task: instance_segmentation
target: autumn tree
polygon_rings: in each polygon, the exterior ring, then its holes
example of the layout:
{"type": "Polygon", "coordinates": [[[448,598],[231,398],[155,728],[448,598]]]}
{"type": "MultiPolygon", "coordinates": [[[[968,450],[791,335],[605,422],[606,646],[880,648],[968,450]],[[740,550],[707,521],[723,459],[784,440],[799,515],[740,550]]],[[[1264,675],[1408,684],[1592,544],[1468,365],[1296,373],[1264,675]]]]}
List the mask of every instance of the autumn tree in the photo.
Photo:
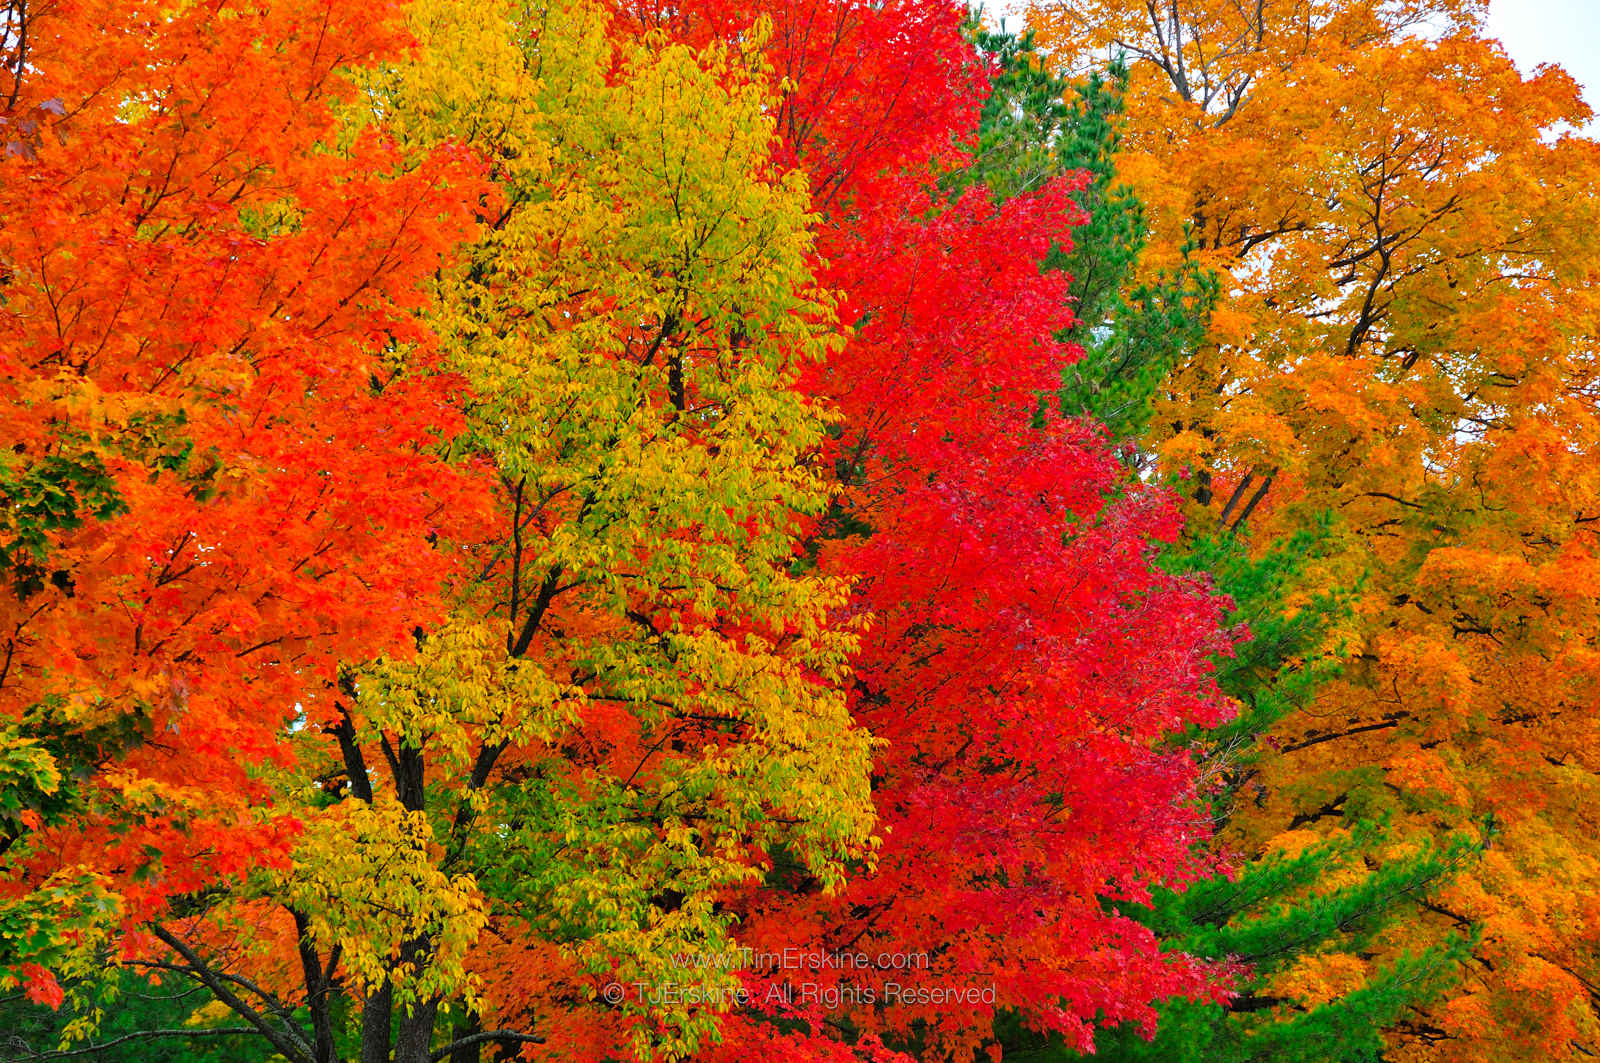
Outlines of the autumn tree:
{"type": "Polygon", "coordinates": [[[0,8],[0,172],[0,395],[6,445],[0,467],[0,776],[0,851],[0,985],[24,984],[34,1001],[60,1002],[57,974],[91,974],[110,956],[143,952],[148,922],[166,917],[175,898],[239,882],[252,868],[286,865],[298,821],[274,797],[262,774],[292,759],[283,731],[320,699],[341,658],[403,648],[411,625],[438,609],[433,593],[446,558],[425,551],[433,520],[463,489],[433,451],[457,424],[437,381],[397,378],[384,350],[420,340],[410,315],[441,252],[467,231],[468,213],[448,185],[473,181],[449,150],[407,161],[378,135],[354,137],[334,150],[336,110],[352,93],[340,67],[369,65],[402,46],[393,24],[358,5],[295,4],[16,3],[0,8]]]}
{"type": "MultiPolygon", "coordinates": [[[[612,31],[604,10],[583,4],[533,8],[428,2],[413,9],[423,56],[373,83],[386,119],[417,150],[458,138],[485,158],[498,195],[485,234],[440,286],[430,314],[448,364],[469,386],[463,456],[492,470],[497,486],[487,534],[451,541],[473,564],[447,626],[429,635],[416,662],[368,671],[347,717],[356,747],[412,748],[432,781],[400,803],[431,828],[451,874],[468,874],[496,938],[460,970],[472,1008],[537,1031],[555,1053],[686,1051],[712,1029],[719,1008],[600,997],[601,988],[664,982],[674,954],[731,952],[728,915],[713,904],[721,890],[752,880],[777,844],[825,883],[836,881],[843,856],[861,853],[871,816],[866,789],[867,738],[850,724],[840,686],[854,633],[829,618],[844,596],[837,578],[790,570],[802,521],[825,505],[828,489],[810,460],[832,415],[796,389],[797,373],[823,355],[833,325],[828,301],[811,279],[804,179],[773,164],[768,90],[757,58],[721,44],[695,49],[660,38],[636,42],[612,31]]],[[[374,936],[357,923],[322,933],[323,949],[374,936]]],[[[731,973],[706,971],[700,989],[729,989],[731,973]]],[[[363,816],[383,786],[345,806],[363,816]]],[[[453,996],[442,984],[425,995],[435,1005],[453,996]]]]}
{"type": "MultiPolygon", "coordinates": [[[[28,26],[21,111],[46,124],[8,163],[7,209],[36,223],[6,228],[9,417],[30,431],[8,471],[20,512],[12,658],[18,726],[5,765],[34,781],[14,819],[15,902],[1,924],[31,962],[71,944],[85,964],[106,958],[103,942],[46,920],[101,897],[122,923],[124,964],[198,985],[285,1060],[407,1061],[552,1039],[604,982],[655,977],[673,949],[729,947],[717,893],[754,877],[776,845],[827,884],[868,839],[867,738],[851,725],[840,686],[855,637],[837,577],[791,570],[802,520],[826,505],[828,485],[809,461],[832,416],[794,384],[829,343],[830,303],[812,281],[805,181],[773,163],[769,93],[758,62],[736,49],[615,38],[598,8],[423,4],[404,22],[342,5],[44,10],[28,26]],[[485,1025],[542,1000],[540,1029],[485,1025]],[[262,84],[284,95],[282,121],[261,122],[262,84]],[[84,765],[71,795],[58,776],[84,765]]],[[[691,1047],[710,1027],[704,1011],[633,1000],[605,1035],[635,1053],[691,1047]]],[[[37,997],[53,992],[48,973],[31,966],[37,997]]]]}
{"type": "MultiPolygon", "coordinates": [[[[1207,341],[1171,375],[1148,439],[1170,468],[1192,470],[1194,509],[1263,549],[1334,513],[1339,547],[1312,567],[1312,586],[1356,589],[1353,614],[1329,633],[1352,650],[1345,671],[1273,732],[1279,753],[1262,761],[1263,801],[1238,821],[1249,845],[1278,845],[1292,825],[1328,838],[1361,817],[1387,817],[1402,842],[1472,835],[1483,849],[1408,927],[1380,939],[1370,964],[1475,924],[1482,932],[1459,987],[1434,1006],[1401,1015],[1386,1051],[1393,1060],[1575,1058],[1596,1043],[1593,807],[1592,631],[1593,399],[1595,144],[1558,129],[1587,117],[1570,77],[1550,67],[1524,78],[1482,29],[1482,5],[1465,2],[1368,3],[1355,0],[1246,7],[1196,0],[1150,5],[1095,0],[1050,0],[1030,18],[1060,70],[1118,48],[1131,64],[1125,176],[1150,207],[1158,252],[1172,261],[1187,238],[1226,279],[1227,298],[1213,315],[1207,341]]],[[[1326,976],[1311,957],[1284,984],[1308,989],[1326,976]]],[[[1377,967],[1349,969],[1345,984],[1358,987],[1377,967]]]]}

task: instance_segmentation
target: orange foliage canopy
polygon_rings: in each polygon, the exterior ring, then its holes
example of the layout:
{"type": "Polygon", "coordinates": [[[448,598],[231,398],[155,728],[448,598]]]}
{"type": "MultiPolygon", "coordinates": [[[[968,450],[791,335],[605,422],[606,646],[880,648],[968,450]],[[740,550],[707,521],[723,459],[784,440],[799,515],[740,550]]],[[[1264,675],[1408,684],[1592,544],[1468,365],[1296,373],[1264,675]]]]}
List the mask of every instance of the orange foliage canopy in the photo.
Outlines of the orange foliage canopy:
{"type": "Polygon", "coordinates": [[[0,53],[0,439],[0,755],[10,784],[45,792],[33,805],[74,813],[70,831],[33,812],[0,822],[0,838],[32,883],[97,881],[119,895],[128,925],[159,912],[167,899],[283,857],[295,822],[269,808],[261,774],[289,756],[280,739],[329,690],[339,660],[409,645],[412,626],[433,611],[442,558],[424,547],[441,520],[462,506],[462,482],[431,454],[456,421],[444,378],[410,380],[397,373],[394,352],[427,339],[410,317],[424,279],[470,225],[461,190],[473,188],[474,170],[447,150],[408,164],[376,133],[340,140],[335,115],[354,88],[338,71],[400,54],[405,42],[382,5],[309,0],[270,4],[86,2],[8,4],[0,53]]]}
{"type": "Polygon", "coordinates": [[[1600,722],[1593,711],[1600,659],[1595,528],[1600,516],[1596,270],[1600,144],[1559,131],[1589,116],[1567,74],[1545,67],[1525,79],[1482,27],[1484,5],[1466,0],[1314,0],[1254,6],[1216,0],[1049,0],[1034,9],[1031,22],[1063,68],[1122,48],[1133,63],[1124,175],[1147,201],[1170,256],[1190,231],[1227,291],[1206,345],[1174,374],[1153,441],[1173,468],[1193,468],[1204,519],[1266,543],[1332,513],[1336,548],[1319,573],[1324,585],[1357,589],[1355,613],[1335,636],[1351,653],[1344,675],[1276,736],[1282,754],[1264,768],[1265,806],[1241,812],[1244,840],[1261,846],[1295,819],[1331,829],[1343,816],[1391,816],[1401,839],[1468,831],[1488,844],[1434,905],[1438,927],[1408,926],[1391,934],[1390,947],[1416,946],[1451,924],[1479,923],[1483,937],[1455,995],[1395,1032],[1394,1060],[1574,1058],[1600,1049],[1599,904],[1600,722]]]}

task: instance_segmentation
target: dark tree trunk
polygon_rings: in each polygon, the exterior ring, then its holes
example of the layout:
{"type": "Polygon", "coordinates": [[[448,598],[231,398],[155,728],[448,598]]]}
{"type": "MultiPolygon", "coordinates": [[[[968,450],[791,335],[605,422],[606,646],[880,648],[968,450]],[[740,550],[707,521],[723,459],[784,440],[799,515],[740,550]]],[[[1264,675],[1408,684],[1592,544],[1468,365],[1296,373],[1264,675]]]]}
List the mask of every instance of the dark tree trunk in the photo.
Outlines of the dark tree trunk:
{"type": "Polygon", "coordinates": [[[386,984],[367,998],[362,1014],[361,1063],[391,1063],[391,1032],[393,1005],[393,991],[391,985],[386,984]]]}
{"type": "Polygon", "coordinates": [[[299,937],[299,953],[306,990],[307,1005],[312,1019],[314,1036],[314,1056],[316,1063],[338,1063],[331,1011],[334,985],[311,941],[309,919],[301,912],[291,909],[299,937]]]}
{"type": "MultiPolygon", "coordinates": [[[[454,1025],[451,1038],[454,1043],[472,1035],[482,1032],[481,1018],[475,1012],[466,1012],[454,1025]]],[[[482,1042],[475,1042],[459,1045],[451,1051],[449,1063],[480,1063],[482,1042]]]]}
{"type": "Polygon", "coordinates": [[[415,1005],[409,1014],[401,1013],[394,1055],[394,1063],[429,1063],[432,1045],[432,1040],[439,1004],[436,1000],[415,1005]]]}

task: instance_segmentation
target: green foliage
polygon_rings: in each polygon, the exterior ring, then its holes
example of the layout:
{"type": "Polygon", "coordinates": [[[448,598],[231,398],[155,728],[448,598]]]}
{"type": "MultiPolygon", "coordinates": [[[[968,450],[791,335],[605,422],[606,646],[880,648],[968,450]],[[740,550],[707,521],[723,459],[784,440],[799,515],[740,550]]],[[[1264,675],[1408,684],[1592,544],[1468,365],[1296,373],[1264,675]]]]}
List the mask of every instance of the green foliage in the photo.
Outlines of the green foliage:
{"type": "MultiPolygon", "coordinates": [[[[23,988],[29,1001],[60,1003],[62,993],[54,974],[85,975],[98,969],[95,953],[119,915],[120,904],[96,876],[77,868],[60,868],[25,893],[0,899],[0,993],[23,988]]],[[[76,798],[75,787],[65,784],[61,743],[47,743],[23,735],[16,727],[0,728],[0,856],[15,859],[34,848],[34,833],[76,798]]],[[[80,765],[68,760],[68,771],[80,765]]]]}
{"type": "Polygon", "coordinates": [[[270,1047],[254,1035],[207,1034],[200,1031],[237,1028],[238,1023],[209,1001],[207,993],[177,979],[153,985],[133,972],[121,971],[107,984],[95,987],[93,1005],[78,1002],[80,985],[68,985],[68,1005],[59,1011],[15,997],[0,998],[0,1059],[22,1063],[52,1059],[68,1026],[92,1017],[92,1010],[102,1011],[94,1041],[97,1046],[90,1053],[64,1057],[93,1063],[265,1063],[273,1057],[270,1047]],[[177,1031],[178,1036],[148,1037],[154,1031],[177,1031]]]}
{"type": "Polygon", "coordinates": [[[973,165],[954,179],[958,187],[981,182],[1001,201],[1063,176],[1083,182],[1075,197],[1087,218],[1074,232],[1072,247],[1053,247],[1045,268],[1067,273],[1078,322],[1062,338],[1083,348],[1083,355],[1064,371],[1059,400],[1063,414],[1087,417],[1104,425],[1114,439],[1136,439],[1149,423],[1153,399],[1167,373],[1201,342],[1218,292],[1216,277],[1194,260],[1187,246],[1174,269],[1150,270],[1144,256],[1148,233],[1143,205],[1130,189],[1118,181],[1116,167],[1127,68],[1118,64],[1075,83],[1048,72],[1036,57],[1031,34],[1021,36],[971,29],[975,45],[1001,67],[984,108],[973,165]]]}
{"type": "Polygon", "coordinates": [[[28,460],[13,451],[0,449],[0,569],[8,573],[20,598],[42,591],[46,580],[65,581],[65,572],[50,573],[45,566],[53,533],[80,526],[86,518],[104,520],[127,509],[99,453],[89,449],[64,450],[28,460]]]}
{"type": "Polygon", "coordinates": [[[1220,687],[1240,706],[1237,716],[1217,729],[1187,736],[1188,741],[1204,749],[1209,760],[1220,769],[1220,784],[1212,795],[1219,828],[1225,824],[1228,809],[1251,774],[1253,765],[1266,750],[1256,740],[1291,712],[1308,704],[1319,686],[1339,672],[1339,658],[1320,653],[1332,624],[1349,610],[1350,592],[1319,593],[1293,609],[1288,604],[1298,593],[1307,564],[1321,553],[1333,530],[1327,517],[1317,527],[1299,533],[1255,558],[1232,534],[1190,534],[1180,548],[1167,552],[1162,561],[1171,571],[1195,573],[1208,580],[1231,601],[1230,622],[1249,635],[1235,646],[1234,655],[1216,660],[1220,687]]]}
{"type": "MultiPolygon", "coordinates": [[[[1296,851],[1274,848],[1253,858],[1235,873],[1156,894],[1144,920],[1175,950],[1242,966],[1229,1004],[1175,1001],[1166,1007],[1154,1040],[1128,1027],[1106,1032],[1099,1044],[1103,1057],[1130,1063],[1155,1061],[1354,1063],[1381,1058],[1383,1031],[1416,1004],[1432,999],[1449,985],[1470,943],[1458,935],[1416,955],[1404,954],[1384,966],[1369,963],[1372,943],[1439,888],[1479,847],[1469,838],[1411,850],[1395,850],[1381,821],[1352,806],[1333,810],[1343,821],[1330,838],[1296,851]]],[[[1235,720],[1189,740],[1214,771],[1213,809],[1220,837],[1227,839],[1232,810],[1259,795],[1258,763],[1274,751],[1260,740],[1277,721],[1309,704],[1320,686],[1339,672],[1339,658],[1318,652],[1333,625],[1348,611],[1353,590],[1315,595],[1295,604],[1309,564],[1326,552],[1335,530],[1328,518],[1253,558],[1233,535],[1196,536],[1166,559],[1176,570],[1206,571],[1234,605],[1230,619],[1250,631],[1235,656],[1217,661],[1221,685],[1241,706],[1235,720]]]]}
{"type": "MultiPolygon", "coordinates": [[[[1381,1031],[1449,986],[1472,942],[1456,935],[1433,948],[1380,965],[1371,964],[1371,946],[1394,924],[1427,900],[1480,845],[1465,837],[1407,852],[1391,846],[1383,823],[1348,807],[1334,836],[1296,851],[1278,847],[1259,854],[1232,873],[1193,883],[1183,890],[1157,890],[1149,907],[1129,909],[1172,950],[1218,962],[1234,972],[1233,998],[1225,1003],[1173,1000],[1163,1006],[1155,1033],[1130,1024],[1101,1032],[1094,1059],[1123,1063],[1355,1063],[1382,1058],[1381,1031]]],[[[1277,720],[1306,704],[1340,664],[1313,652],[1348,605],[1346,595],[1324,595],[1290,606],[1307,564],[1323,549],[1330,531],[1327,523],[1253,559],[1232,536],[1197,537],[1163,559],[1175,571],[1206,573],[1234,604],[1230,619],[1251,632],[1234,656],[1217,661],[1221,686],[1241,703],[1240,715],[1222,727],[1186,736],[1212,777],[1211,803],[1219,835],[1226,843],[1232,810],[1259,792],[1257,764],[1273,751],[1258,740],[1277,720]]],[[[1085,1059],[1061,1043],[1009,1025],[1002,1027],[1008,1058],[1039,1062],[1085,1059]]]]}

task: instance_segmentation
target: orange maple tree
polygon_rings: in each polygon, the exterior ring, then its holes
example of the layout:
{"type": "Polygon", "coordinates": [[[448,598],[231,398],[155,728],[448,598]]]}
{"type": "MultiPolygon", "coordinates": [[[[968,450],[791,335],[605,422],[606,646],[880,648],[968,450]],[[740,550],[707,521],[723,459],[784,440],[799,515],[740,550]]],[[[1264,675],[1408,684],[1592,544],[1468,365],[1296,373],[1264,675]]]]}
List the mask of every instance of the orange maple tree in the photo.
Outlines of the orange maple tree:
{"type": "Polygon", "coordinates": [[[1430,906],[1430,921],[1392,930],[1387,948],[1415,947],[1448,926],[1478,925],[1482,935],[1457,991],[1393,1031],[1394,1060],[1576,1058],[1599,1047],[1600,852],[1594,848],[1600,725],[1592,711],[1596,658],[1597,389],[1595,271],[1600,145],[1561,129],[1589,116],[1570,76],[1547,66],[1524,78],[1483,28],[1484,5],[1464,0],[1315,0],[1251,6],[1212,0],[1044,0],[1030,17],[1061,70],[1118,50],[1132,62],[1123,176],[1146,201],[1169,260],[1189,238],[1226,283],[1206,344],[1170,377],[1150,441],[1173,470],[1193,470],[1195,518],[1265,545],[1332,514],[1336,546],[1314,581],[1357,591],[1354,615],[1332,635],[1351,652],[1342,676],[1273,736],[1281,753],[1263,761],[1261,806],[1241,811],[1238,838],[1245,846],[1294,846],[1360,818],[1391,818],[1399,848],[1427,835],[1472,834],[1487,848],[1430,906]]]}
{"type": "MultiPolygon", "coordinates": [[[[76,975],[95,944],[120,937],[184,896],[285,859],[297,821],[274,805],[261,775],[289,757],[283,738],[333,687],[339,660],[408,647],[413,626],[434,613],[443,557],[425,549],[440,523],[472,507],[470,485],[434,455],[458,422],[449,378],[402,373],[399,351],[424,360],[426,336],[412,320],[422,281],[470,227],[475,171],[447,149],[407,162],[377,130],[341,139],[336,114],[355,92],[341,71],[402,53],[406,38],[382,4],[297,3],[13,2],[0,8],[0,436],[0,775],[12,797],[0,819],[2,964],[20,946],[76,975]]],[[[27,969],[31,996],[60,999],[53,977],[38,965],[27,969]]]]}

